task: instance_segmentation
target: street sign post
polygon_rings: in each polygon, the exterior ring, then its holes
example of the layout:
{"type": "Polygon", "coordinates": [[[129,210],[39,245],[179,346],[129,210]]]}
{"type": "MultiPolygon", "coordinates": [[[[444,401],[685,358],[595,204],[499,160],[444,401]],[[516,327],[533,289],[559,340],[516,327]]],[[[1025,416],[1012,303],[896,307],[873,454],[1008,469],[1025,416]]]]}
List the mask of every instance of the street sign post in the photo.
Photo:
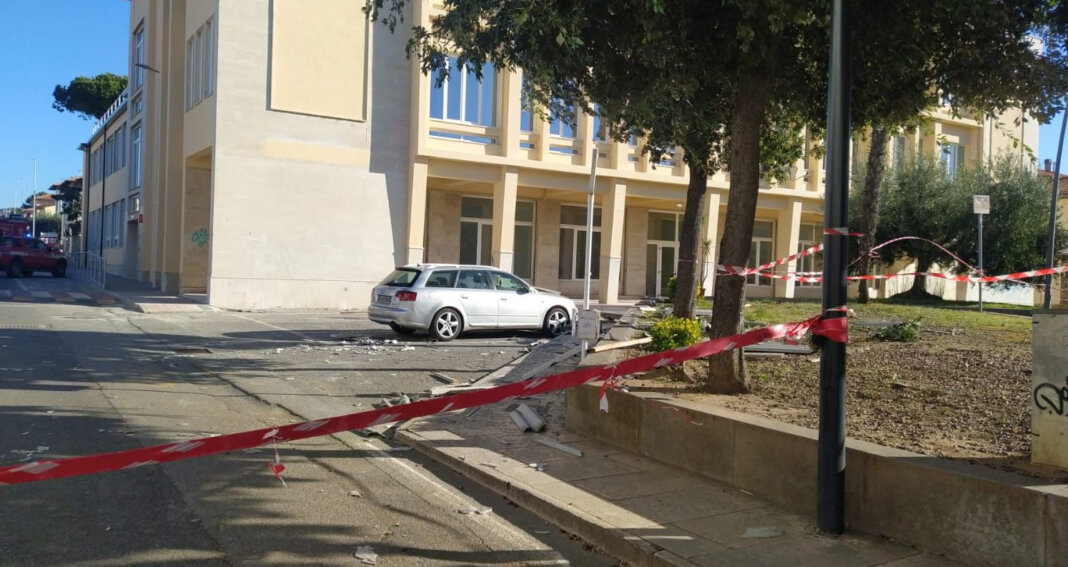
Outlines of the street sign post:
{"type": "MultiPolygon", "coordinates": [[[[978,221],[978,266],[981,277],[983,273],[983,215],[990,213],[990,199],[988,195],[973,195],[973,212],[977,215],[978,221]]],[[[979,311],[983,312],[983,282],[978,282],[979,306],[979,311]]]]}

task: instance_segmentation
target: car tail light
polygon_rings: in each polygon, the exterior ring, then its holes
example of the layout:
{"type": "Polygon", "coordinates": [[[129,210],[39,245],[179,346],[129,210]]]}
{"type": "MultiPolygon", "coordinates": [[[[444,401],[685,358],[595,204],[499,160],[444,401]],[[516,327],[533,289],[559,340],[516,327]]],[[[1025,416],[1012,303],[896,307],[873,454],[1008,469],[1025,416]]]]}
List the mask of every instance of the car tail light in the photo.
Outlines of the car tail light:
{"type": "Polygon", "coordinates": [[[402,302],[409,301],[415,301],[417,297],[417,293],[410,291],[401,291],[396,294],[397,299],[402,302]]]}

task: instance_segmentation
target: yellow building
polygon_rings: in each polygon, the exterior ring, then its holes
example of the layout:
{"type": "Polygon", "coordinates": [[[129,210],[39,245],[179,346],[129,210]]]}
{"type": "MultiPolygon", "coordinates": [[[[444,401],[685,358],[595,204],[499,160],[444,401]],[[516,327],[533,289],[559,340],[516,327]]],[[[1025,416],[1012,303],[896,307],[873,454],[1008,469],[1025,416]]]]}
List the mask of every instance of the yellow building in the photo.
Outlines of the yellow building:
{"type": "MultiPolygon", "coordinates": [[[[440,87],[403,55],[406,37],[366,23],[359,3],[346,0],[135,0],[131,1],[130,86],[92,140],[93,149],[105,144],[101,129],[119,133],[124,169],[87,186],[88,235],[104,232],[106,259],[112,271],[135,275],[168,291],[207,294],[210,304],[230,308],[365,308],[372,288],[394,265],[423,262],[485,263],[507,268],[536,285],[580,295],[586,237],[595,243],[594,295],[603,302],[662,295],[676,264],[687,173],[679,152],[652,164],[635,143],[611,142],[600,119],[579,112],[574,125],[523,108],[521,72],[505,73],[486,65],[481,83],[472,74],[452,70],[440,87]],[[585,234],[586,191],[593,158],[598,169],[594,235],[585,234]],[[106,222],[118,214],[117,238],[106,222]]],[[[750,265],[784,256],[822,240],[823,164],[815,158],[797,162],[785,183],[761,186],[750,265]]],[[[910,146],[941,153],[950,168],[1011,146],[1014,137],[1035,148],[1038,125],[1026,121],[1011,131],[987,121],[935,112],[928,130],[894,141],[895,152],[910,146]]],[[[704,258],[705,289],[710,291],[729,185],[726,173],[711,176],[702,232],[711,254],[704,258]]],[[[817,297],[819,286],[755,278],[749,278],[749,296],[817,297]]],[[[405,21],[427,22],[442,4],[416,1],[405,21]]],[[[816,270],[819,258],[805,258],[790,269],[816,270]]]]}

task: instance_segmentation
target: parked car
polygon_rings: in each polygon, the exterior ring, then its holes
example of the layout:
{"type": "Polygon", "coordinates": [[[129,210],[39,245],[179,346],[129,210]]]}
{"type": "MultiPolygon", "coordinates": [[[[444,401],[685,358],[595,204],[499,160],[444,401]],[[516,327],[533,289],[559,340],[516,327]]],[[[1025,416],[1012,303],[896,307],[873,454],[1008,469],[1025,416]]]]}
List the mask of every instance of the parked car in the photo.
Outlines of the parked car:
{"type": "Polygon", "coordinates": [[[38,239],[19,236],[2,236],[0,240],[0,269],[13,278],[29,276],[36,272],[46,272],[51,273],[53,277],[65,277],[67,268],[67,260],[62,252],[38,239]]]}
{"type": "Polygon", "coordinates": [[[573,301],[555,292],[530,286],[515,275],[490,266],[442,264],[400,266],[373,289],[369,314],[370,320],[390,326],[396,333],[404,335],[426,330],[434,338],[444,341],[452,340],[465,331],[479,329],[537,329],[553,336],[569,332],[577,311],[573,301]]]}

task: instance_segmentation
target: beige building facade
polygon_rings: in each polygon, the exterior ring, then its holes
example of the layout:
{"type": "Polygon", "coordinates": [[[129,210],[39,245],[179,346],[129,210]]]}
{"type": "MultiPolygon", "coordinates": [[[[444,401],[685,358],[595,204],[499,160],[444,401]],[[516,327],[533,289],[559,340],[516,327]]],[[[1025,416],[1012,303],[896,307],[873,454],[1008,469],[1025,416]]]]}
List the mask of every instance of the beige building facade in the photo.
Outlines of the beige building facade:
{"type": "MultiPolygon", "coordinates": [[[[679,151],[654,164],[640,152],[640,140],[612,142],[599,118],[578,111],[574,122],[533,112],[523,103],[522,72],[502,72],[486,64],[482,79],[453,67],[440,85],[404,56],[405,37],[368,24],[358,3],[342,0],[135,0],[131,2],[130,87],[90,140],[86,171],[92,175],[96,149],[117,131],[125,154],[110,176],[86,185],[89,251],[101,250],[111,271],[148,281],[166,291],[205,295],[210,304],[226,308],[366,308],[372,287],[396,265],[424,262],[485,263],[508,269],[536,285],[581,295],[586,239],[594,241],[593,295],[603,302],[663,295],[677,263],[687,172],[679,151]],[[597,169],[594,234],[586,234],[586,193],[593,159],[597,169]],[[119,215],[119,245],[99,247],[93,213],[98,210],[106,244],[115,242],[108,219],[119,215]]],[[[785,182],[761,186],[750,266],[784,256],[822,241],[823,163],[811,157],[795,164],[785,182]]],[[[942,153],[948,169],[1011,147],[1013,138],[1037,146],[1037,124],[1005,125],[935,112],[927,129],[894,140],[895,152],[911,148],[942,153]]],[[[710,292],[726,206],[727,173],[711,176],[702,223],[704,289],[710,292]]],[[[749,296],[819,297],[818,285],[749,278],[749,296]]],[[[444,6],[421,0],[414,3],[406,21],[426,22],[444,6]]],[[[800,259],[789,271],[818,271],[819,257],[800,259]]]]}

